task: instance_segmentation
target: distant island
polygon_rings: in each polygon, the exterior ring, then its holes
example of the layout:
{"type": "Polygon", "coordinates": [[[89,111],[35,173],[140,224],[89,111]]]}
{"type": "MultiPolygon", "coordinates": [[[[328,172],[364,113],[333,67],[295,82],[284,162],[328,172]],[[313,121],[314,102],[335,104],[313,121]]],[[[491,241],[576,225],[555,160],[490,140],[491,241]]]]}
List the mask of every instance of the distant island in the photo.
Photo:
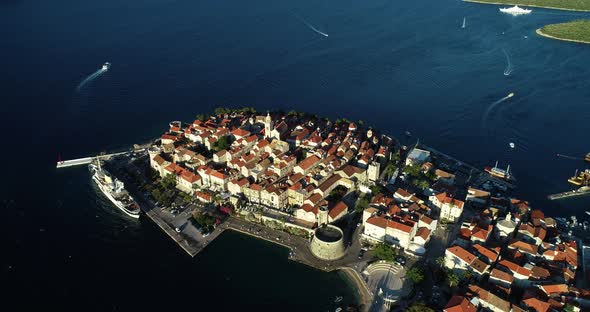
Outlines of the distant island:
{"type": "Polygon", "coordinates": [[[574,21],[547,25],[541,28],[536,31],[539,35],[550,38],[560,40],[590,44],[590,20],[576,20],[574,21]]]}
{"type": "Polygon", "coordinates": [[[462,1],[469,2],[479,3],[496,4],[517,5],[535,7],[554,9],[576,11],[590,11],[590,0],[571,0],[567,1],[559,0],[464,0],[462,1]]]}

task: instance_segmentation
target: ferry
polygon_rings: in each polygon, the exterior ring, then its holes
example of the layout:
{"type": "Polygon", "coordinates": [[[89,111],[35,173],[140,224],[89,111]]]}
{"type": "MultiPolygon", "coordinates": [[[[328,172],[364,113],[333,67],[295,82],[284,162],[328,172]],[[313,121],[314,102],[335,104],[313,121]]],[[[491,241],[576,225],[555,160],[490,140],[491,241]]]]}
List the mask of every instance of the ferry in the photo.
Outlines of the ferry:
{"type": "Polygon", "coordinates": [[[512,180],[513,178],[510,172],[510,166],[509,164],[506,170],[505,170],[498,168],[498,163],[497,161],[494,167],[485,167],[484,170],[492,176],[498,178],[506,180],[512,180]]]}
{"type": "Polygon", "coordinates": [[[97,160],[98,165],[90,164],[89,169],[93,175],[92,178],[104,195],[118,208],[130,217],[139,218],[140,210],[139,206],[124,188],[124,182],[112,177],[106,170],[101,167],[100,160],[97,160]]]}
{"type": "Polygon", "coordinates": [[[107,62],[106,62],[102,65],[101,69],[104,71],[106,71],[110,69],[111,65],[111,63],[107,62]]]}
{"type": "Polygon", "coordinates": [[[500,12],[510,14],[514,16],[528,14],[532,12],[532,10],[528,9],[521,8],[516,5],[515,6],[508,8],[500,8],[499,10],[500,12]]]}
{"type": "Polygon", "coordinates": [[[570,183],[577,186],[583,186],[581,185],[588,186],[590,183],[590,169],[586,169],[578,174],[578,170],[577,169],[575,175],[569,178],[568,181],[570,183]]]}

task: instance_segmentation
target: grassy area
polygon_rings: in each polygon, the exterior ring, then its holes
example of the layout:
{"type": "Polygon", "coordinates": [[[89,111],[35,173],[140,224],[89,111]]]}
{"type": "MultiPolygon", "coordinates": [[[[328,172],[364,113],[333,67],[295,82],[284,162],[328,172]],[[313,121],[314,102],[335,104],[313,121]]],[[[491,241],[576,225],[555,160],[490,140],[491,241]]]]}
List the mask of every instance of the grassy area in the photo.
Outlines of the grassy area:
{"type": "Polygon", "coordinates": [[[540,29],[541,34],[547,35],[559,39],[581,41],[588,43],[590,43],[590,20],[577,20],[569,22],[554,24],[546,25],[540,29]]]}
{"type": "Polygon", "coordinates": [[[484,3],[503,4],[512,5],[540,7],[560,9],[568,10],[585,11],[590,11],[590,0],[465,0],[463,1],[472,2],[484,3]]]}

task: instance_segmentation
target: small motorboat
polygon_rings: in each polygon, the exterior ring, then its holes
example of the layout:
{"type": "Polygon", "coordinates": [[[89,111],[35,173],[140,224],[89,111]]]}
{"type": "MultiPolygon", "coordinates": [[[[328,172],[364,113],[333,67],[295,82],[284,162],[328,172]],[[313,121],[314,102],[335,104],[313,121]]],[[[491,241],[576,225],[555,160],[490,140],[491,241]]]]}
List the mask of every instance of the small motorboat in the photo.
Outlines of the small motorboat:
{"type": "Polygon", "coordinates": [[[102,69],[104,71],[106,71],[110,69],[111,65],[111,63],[107,62],[105,62],[102,66],[101,70],[102,69]]]}
{"type": "Polygon", "coordinates": [[[341,296],[337,296],[334,301],[336,303],[338,303],[342,301],[343,297],[341,296]]]}
{"type": "Polygon", "coordinates": [[[500,12],[510,14],[514,16],[526,14],[528,14],[532,12],[532,10],[528,9],[524,9],[519,7],[516,5],[514,6],[509,8],[505,7],[506,8],[499,8],[500,12]]]}
{"type": "Polygon", "coordinates": [[[514,96],[515,94],[511,92],[511,94],[510,92],[507,96],[507,98],[510,98],[514,96]]]}
{"type": "Polygon", "coordinates": [[[511,149],[514,149],[515,147],[515,143],[511,142],[510,141],[509,145],[511,149]]]}
{"type": "Polygon", "coordinates": [[[411,137],[412,136],[410,131],[405,131],[405,135],[409,137],[411,137]]]}
{"type": "Polygon", "coordinates": [[[590,211],[585,211],[586,214],[590,215],[590,211]]]}

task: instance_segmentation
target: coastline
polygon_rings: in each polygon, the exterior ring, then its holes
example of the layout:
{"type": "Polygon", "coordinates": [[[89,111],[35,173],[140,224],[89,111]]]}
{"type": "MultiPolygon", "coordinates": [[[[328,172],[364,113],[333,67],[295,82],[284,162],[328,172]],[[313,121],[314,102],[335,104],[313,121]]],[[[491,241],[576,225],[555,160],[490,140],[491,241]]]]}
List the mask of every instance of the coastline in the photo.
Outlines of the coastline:
{"type": "Polygon", "coordinates": [[[574,9],[557,7],[543,6],[539,5],[529,4],[518,3],[518,1],[513,1],[509,3],[492,2],[479,0],[461,0],[464,2],[478,3],[483,4],[504,5],[518,5],[522,6],[539,8],[550,9],[569,11],[578,12],[590,12],[590,10],[574,9]]]}
{"type": "Polygon", "coordinates": [[[544,33],[541,28],[535,30],[536,33],[541,36],[544,37],[557,40],[571,42],[585,44],[590,44],[590,41],[586,41],[580,40],[570,39],[557,37],[544,33]]]}
{"type": "Polygon", "coordinates": [[[345,275],[347,279],[352,283],[357,292],[359,304],[360,304],[363,311],[368,311],[371,305],[372,297],[368,289],[366,284],[358,273],[358,272],[348,267],[341,267],[337,270],[345,275]]]}

